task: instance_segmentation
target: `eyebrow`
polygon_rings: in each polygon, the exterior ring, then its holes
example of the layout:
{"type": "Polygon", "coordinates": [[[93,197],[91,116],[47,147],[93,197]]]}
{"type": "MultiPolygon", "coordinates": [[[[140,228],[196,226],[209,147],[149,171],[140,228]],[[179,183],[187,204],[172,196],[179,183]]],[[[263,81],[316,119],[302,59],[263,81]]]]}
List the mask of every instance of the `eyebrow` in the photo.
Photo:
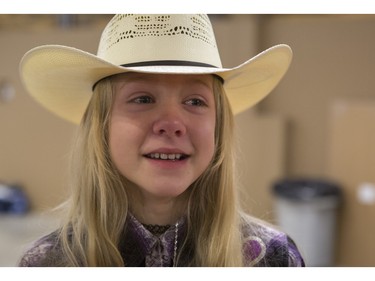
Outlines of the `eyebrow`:
{"type": "Polygon", "coordinates": [[[211,83],[206,83],[206,81],[202,81],[204,80],[197,78],[199,77],[192,77],[192,79],[191,79],[187,82],[192,82],[203,85],[204,86],[211,90],[212,88],[213,76],[212,79],[210,82],[211,83]]]}

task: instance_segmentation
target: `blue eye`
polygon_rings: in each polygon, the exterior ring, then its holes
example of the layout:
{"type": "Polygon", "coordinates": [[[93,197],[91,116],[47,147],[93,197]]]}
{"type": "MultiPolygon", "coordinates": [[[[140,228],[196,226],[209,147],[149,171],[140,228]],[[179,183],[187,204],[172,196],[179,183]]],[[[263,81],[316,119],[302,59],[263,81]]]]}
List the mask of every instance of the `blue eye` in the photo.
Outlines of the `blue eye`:
{"type": "Polygon", "coordinates": [[[193,106],[207,106],[207,105],[203,100],[196,98],[192,98],[194,99],[191,99],[185,102],[185,104],[193,106]]]}
{"type": "Polygon", "coordinates": [[[134,98],[131,102],[142,104],[147,104],[152,103],[155,101],[149,96],[139,96],[141,97],[134,98]]]}

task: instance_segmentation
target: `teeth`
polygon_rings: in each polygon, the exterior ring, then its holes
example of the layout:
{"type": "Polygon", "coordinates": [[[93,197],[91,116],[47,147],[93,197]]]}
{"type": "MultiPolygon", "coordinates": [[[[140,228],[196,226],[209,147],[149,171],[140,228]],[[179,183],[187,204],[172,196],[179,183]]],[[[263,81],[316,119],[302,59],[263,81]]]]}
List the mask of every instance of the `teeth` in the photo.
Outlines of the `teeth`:
{"type": "Polygon", "coordinates": [[[180,154],[173,154],[157,153],[153,153],[149,155],[150,157],[150,158],[154,159],[171,160],[178,160],[180,159],[182,155],[180,154]]]}

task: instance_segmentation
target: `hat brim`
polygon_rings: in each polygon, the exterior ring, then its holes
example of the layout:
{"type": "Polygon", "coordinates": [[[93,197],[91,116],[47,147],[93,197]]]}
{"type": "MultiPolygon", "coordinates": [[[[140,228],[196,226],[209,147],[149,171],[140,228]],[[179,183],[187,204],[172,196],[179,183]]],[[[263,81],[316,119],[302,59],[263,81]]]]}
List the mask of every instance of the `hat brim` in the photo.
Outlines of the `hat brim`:
{"type": "Polygon", "coordinates": [[[32,97],[49,110],[61,117],[74,123],[79,123],[91,97],[93,85],[99,80],[112,75],[129,72],[136,72],[162,74],[216,74],[224,79],[224,88],[228,96],[234,114],[237,114],[256,104],[271,92],[284,75],[289,67],[292,57],[292,51],[288,45],[277,45],[266,50],[236,67],[230,69],[190,66],[155,66],[125,67],[112,64],[90,53],[71,47],[56,45],[45,45],[33,49],[26,53],[20,62],[20,75],[25,87],[32,97]]]}

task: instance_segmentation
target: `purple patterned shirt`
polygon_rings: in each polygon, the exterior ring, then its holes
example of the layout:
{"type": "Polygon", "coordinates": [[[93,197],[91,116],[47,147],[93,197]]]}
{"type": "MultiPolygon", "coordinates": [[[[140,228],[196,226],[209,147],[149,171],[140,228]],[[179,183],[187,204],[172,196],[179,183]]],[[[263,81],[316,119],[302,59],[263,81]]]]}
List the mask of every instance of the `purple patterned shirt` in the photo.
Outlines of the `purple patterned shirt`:
{"type": "MultiPolygon", "coordinates": [[[[182,244],[185,239],[186,233],[186,218],[184,217],[179,220],[177,224],[171,226],[164,234],[157,236],[148,231],[134,216],[129,215],[128,223],[121,243],[119,249],[126,266],[135,267],[144,266],[151,267],[155,266],[162,267],[168,267],[173,266],[176,258],[176,251],[182,244]]],[[[243,247],[245,260],[247,266],[261,266],[286,267],[305,266],[304,261],[294,242],[285,234],[270,226],[251,220],[243,224],[244,249],[243,247]]],[[[20,261],[19,266],[57,266],[56,260],[58,260],[59,249],[57,231],[46,236],[35,242],[32,246],[23,256],[20,261]]],[[[185,246],[183,252],[180,253],[177,266],[188,266],[193,255],[192,250],[185,246]]]]}

